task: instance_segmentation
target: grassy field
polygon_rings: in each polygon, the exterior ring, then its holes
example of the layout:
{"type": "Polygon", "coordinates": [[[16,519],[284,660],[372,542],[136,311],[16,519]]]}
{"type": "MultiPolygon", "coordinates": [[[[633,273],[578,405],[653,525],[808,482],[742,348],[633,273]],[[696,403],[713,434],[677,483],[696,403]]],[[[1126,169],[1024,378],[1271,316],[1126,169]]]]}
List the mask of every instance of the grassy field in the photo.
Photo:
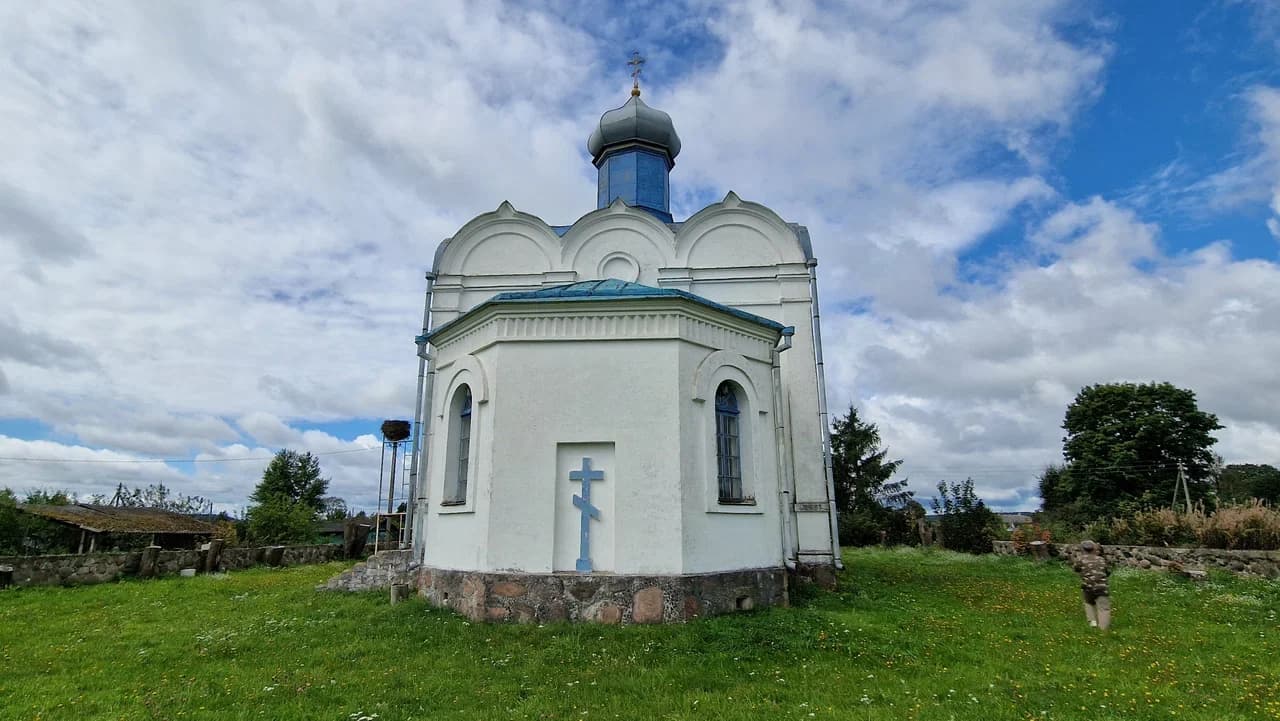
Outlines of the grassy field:
{"type": "Polygon", "coordinates": [[[665,627],[531,626],[475,625],[416,600],[390,608],[382,594],[317,593],[311,587],[343,568],[343,564],[66,589],[34,589],[0,592],[0,719],[281,719],[351,721],[452,718],[609,719],[1280,719],[1280,583],[1219,578],[1197,585],[1154,572],[1120,571],[1113,577],[1114,629],[1106,636],[1084,626],[1074,575],[1060,564],[1037,565],[1018,559],[903,550],[849,552],[840,591],[814,594],[792,607],[665,627]]]}

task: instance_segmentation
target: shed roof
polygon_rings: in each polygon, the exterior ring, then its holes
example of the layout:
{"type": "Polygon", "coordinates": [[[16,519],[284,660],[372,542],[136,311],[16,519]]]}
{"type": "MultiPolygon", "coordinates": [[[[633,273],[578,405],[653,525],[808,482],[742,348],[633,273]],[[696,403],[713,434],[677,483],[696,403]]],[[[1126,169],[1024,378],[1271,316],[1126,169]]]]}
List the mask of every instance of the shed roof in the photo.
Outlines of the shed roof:
{"type": "Polygon", "coordinates": [[[124,507],[92,504],[42,505],[23,504],[19,506],[22,511],[58,522],[72,525],[91,532],[211,535],[217,530],[213,525],[184,514],[152,508],[124,507]]]}

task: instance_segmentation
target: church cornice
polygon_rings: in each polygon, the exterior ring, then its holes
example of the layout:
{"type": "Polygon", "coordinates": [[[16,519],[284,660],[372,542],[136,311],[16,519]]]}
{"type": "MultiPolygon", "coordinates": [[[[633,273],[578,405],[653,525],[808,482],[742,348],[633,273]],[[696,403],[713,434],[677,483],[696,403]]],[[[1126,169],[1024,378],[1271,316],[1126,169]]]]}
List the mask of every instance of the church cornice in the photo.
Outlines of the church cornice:
{"type": "Polygon", "coordinates": [[[540,304],[536,307],[516,304],[496,305],[479,309],[443,328],[430,342],[442,356],[448,355],[453,347],[461,344],[467,353],[474,353],[501,342],[672,340],[681,340],[714,349],[728,348],[745,356],[768,363],[770,351],[777,342],[778,332],[698,305],[681,297],[631,301],[620,303],[608,301],[540,304]]]}

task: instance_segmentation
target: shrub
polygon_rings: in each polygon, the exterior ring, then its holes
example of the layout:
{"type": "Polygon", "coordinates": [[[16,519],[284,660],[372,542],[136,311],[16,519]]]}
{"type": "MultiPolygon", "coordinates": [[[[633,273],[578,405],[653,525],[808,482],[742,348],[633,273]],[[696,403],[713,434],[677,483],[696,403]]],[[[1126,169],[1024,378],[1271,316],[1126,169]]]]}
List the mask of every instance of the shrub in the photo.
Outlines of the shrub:
{"type": "Polygon", "coordinates": [[[1268,507],[1261,501],[1255,499],[1247,503],[1221,507],[1211,514],[1206,514],[1199,508],[1191,517],[1201,545],[1213,548],[1267,550],[1280,549],[1280,510],[1268,507]]]}
{"type": "Polygon", "coordinates": [[[1091,534],[1099,543],[1158,546],[1199,546],[1210,548],[1245,550],[1280,550],[1280,510],[1266,506],[1263,502],[1255,500],[1248,503],[1223,506],[1213,511],[1207,511],[1202,504],[1189,513],[1167,508],[1139,511],[1126,518],[1118,518],[1108,522],[1097,522],[1086,529],[1086,534],[1091,534]]]}
{"type": "Polygon", "coordinates": [[[1038,523],[1034,522],[1020,525],[1011,533],[1010,539],[1016,552],[1022,554],[1027,553],[1030,543],[1036,541],[1048,544],[1052,539],[1052,534],[1048,529],[1042,528],[1038,523]]]}
{"type": "Polygon", "coordinates": [[[841,512],[838,517],[840,542],[842,546],[852,547],[884,544],[889,545],[918,545],[920,541],[916,526],[917,521],[922,515],[922,510],[918,511],[913,506],[897,509],[877,505],[841,512]]]}
{"type": "Polygon", "coordinates": [[[880,517],[864,509],[858,509],[839,514],[838,519],[840,545],[848,547],[852,547],[876,545],[881,542],[880,532],[883,528],[880,517]]]}
{"type": "Polygon", "coordinates": [[[248,510],[247,518],[248,526],[248,536],[254,543],[269,544],[309,543],[314,541],[316,533],[315,509],[305,502],[296,502],[284,495],[273,495],[265,498],[259,503],[248,510]]]}
{"type": "Polygon", "coordinates": [[[239,545],[239,534],[237,524],[233,521],[229,519],[224,519],[215,522],[215,528],[214,537],[223,540],[226,546],[230,547],[239,545]]]}
{"type": "Polygon", "coordinates": [[[1003,529],[1003,525],[998,515],[988,509],[983,501],[975,495],[972,478],[961,483],[954,483],[949,486],[944,482],[939,482],[938,487],[940,498],[933,499],[932,504],[935,511],[941,514],[940,525],[943,546],[948,549],[972,553],[990,553],[993,549],[992,542],[1003,529]]]}

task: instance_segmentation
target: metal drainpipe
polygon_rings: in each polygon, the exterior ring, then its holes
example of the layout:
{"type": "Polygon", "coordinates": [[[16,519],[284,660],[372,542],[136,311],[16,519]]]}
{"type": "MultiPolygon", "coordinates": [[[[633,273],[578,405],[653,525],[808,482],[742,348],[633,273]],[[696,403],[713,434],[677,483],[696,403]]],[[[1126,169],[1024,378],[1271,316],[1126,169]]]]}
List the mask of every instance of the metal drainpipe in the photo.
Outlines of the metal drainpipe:
{"type": "Polygon", "coordinates": [[[792,522],[794,490],[794,480],[791,476],[784,451],[786,431],[782,410],[782,389],[780,369],[780,354],[792,347],[793,327],[787,327],[782,330],[782,337],[771,353],[772,359],[771,375],[773,395],[773,411],[775,422],[775,441],[777,468],[782,487],[780,494],[782,498],[782,525],[784,564],[789,570],[794,570],[796,566],[795,554],[792,540],[794,535],[792,522]]]}
{"type": "Polygon", "coordinates": [[[414,554],[418,555],[415,547],[419,545],[419,540],[425,541],[425,533],[419,533],[417,525],[420,521],[425,525],[425,510],[421,519],[418,518],[418,505],[427,498],[425,493],[419,493],[418,476],[419,465],[424,454],[422,443],[424,435],[423,424],[430,424],[430,410],[431,384],[427,384],[428,376],[434,375],[433,360],[428,351],[426,336],[429,330],[432,293],[436,276],[434,272],[427,272],[422,334],[416,338],[418,348],[419,366],[415,409],[414,434],[414,454],[411,460],[409,492],[410,502],[406,505],[407,513],[405,526],[411,531],[409,542],[414,554]],[[424,401],[428,406],[424,414],[424,401]]]}
{"type": "Polygon", "coordinates": [[[830,427],[825,383],[816,270],[818,260],[811,258],[806,262],[809,272],[812,315],[812,328],[815,352],[819,409],[819,417],[822,433],[823,462],[829,515],[831,549],[834,564],[837,569],[843,569],[838,538],[838,526],[831,452],[830,427]]]}

